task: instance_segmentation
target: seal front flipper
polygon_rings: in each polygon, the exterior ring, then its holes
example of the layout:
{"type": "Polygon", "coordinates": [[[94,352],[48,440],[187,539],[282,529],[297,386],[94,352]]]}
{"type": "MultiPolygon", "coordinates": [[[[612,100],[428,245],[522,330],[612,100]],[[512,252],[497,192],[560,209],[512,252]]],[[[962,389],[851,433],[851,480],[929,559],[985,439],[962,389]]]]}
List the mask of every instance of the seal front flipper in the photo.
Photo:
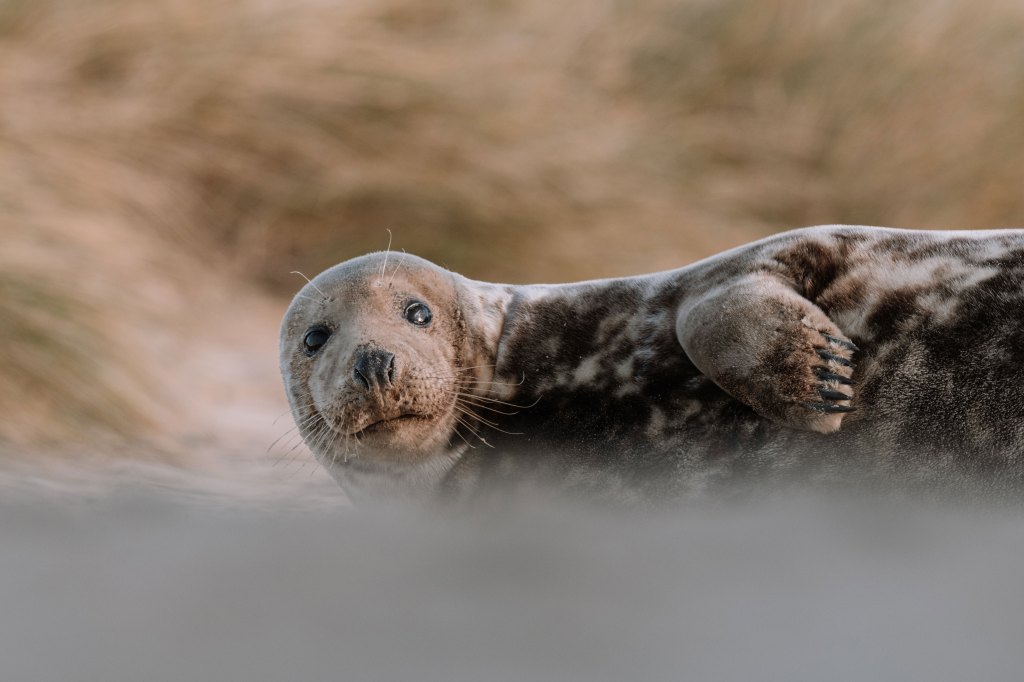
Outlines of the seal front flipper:
{"type": "Polygon", "coordinates": [[[676,319],[676,337],[696,367],[729,394],[748,405],[761,415],[793,428],[829,433],[838,430],[846,413],[852,411],[854,355],[858,349],[816,305],[796,292],[783,280],[767,273],[755,273],[719,285],[681,303],[676,319]]]}

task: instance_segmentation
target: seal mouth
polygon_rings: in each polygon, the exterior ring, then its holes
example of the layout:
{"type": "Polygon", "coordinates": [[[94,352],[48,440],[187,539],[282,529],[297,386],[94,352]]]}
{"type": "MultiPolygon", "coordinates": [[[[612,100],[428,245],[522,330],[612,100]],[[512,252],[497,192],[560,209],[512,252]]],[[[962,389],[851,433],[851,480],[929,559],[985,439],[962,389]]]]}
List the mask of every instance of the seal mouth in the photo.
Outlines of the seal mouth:
{"type": "Polygon", "coordinates": [[[429,419],[424,415],[410,413],[378,420],[356,430],[347,433],[346,435],[358,437],[392,429],[400,422],[429,419]]]}

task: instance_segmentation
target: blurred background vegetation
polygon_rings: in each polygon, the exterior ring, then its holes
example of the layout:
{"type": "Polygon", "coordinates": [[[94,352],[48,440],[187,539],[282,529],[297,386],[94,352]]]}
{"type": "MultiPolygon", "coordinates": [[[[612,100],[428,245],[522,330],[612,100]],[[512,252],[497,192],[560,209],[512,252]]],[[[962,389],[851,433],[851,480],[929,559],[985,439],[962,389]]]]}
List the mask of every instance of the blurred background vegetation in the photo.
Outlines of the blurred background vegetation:
{"type": "Polygon", "coordinates": [[[520,282],[620,275],[676,266],[775,231],[819,223],[879,224],[919,228],[1024,226],[1024,6],[1011,0],[486,0],[469,3],[452,0],[0,0],[0,450],[15,455],[45,451],[93,456],[129,452],[164,458],[266,446],[273,419],[286,409],[276,373],[276,325],[298,278],[386,244],[431,258],[471,277],[520,282]]]}

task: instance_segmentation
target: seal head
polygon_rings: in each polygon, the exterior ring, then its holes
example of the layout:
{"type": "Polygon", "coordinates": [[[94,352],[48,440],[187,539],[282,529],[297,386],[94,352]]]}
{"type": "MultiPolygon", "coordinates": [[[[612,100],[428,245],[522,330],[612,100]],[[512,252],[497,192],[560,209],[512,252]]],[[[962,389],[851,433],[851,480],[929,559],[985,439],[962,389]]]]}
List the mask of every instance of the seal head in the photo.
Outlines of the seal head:
{"type": "Polygon", "coordinates": [[[376,253],[350,260],[326,270],[307,284],[294,298],[281,325],[280,362],[290,406],[301,435],[321,463],[347,488],[352,478],[379,478],[392,488],[404,482],[421,488],[424,482],[440,479],[461,456],[459,426],[466,416],[459,404],[477,394],[493,375],[494,352],[503,322],[502,287],[473,282],[412,255],[376,253]]]}

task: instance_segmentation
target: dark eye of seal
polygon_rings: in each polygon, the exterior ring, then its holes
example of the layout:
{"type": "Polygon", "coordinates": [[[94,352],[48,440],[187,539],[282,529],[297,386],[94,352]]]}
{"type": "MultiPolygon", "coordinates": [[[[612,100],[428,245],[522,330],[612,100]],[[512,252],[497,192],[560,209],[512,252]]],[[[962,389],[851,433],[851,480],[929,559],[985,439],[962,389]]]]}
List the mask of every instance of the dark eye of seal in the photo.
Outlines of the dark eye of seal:
{"type": "Polygon", "coordinates": [[[405,319],[412,324],[419,326],[426,326],[432,321],[432,313],[427,305],[418,301],[414,301],[407,306],[405,310],[405,319]]]}
{"type": "Polygon", "coordinates": [[[315,354],[327,341],[332,333],[329,330],[322,327],[317,327],[307,331],[303,341],[306,353],[310,355],[315,354]]]}

